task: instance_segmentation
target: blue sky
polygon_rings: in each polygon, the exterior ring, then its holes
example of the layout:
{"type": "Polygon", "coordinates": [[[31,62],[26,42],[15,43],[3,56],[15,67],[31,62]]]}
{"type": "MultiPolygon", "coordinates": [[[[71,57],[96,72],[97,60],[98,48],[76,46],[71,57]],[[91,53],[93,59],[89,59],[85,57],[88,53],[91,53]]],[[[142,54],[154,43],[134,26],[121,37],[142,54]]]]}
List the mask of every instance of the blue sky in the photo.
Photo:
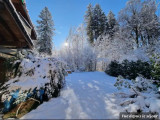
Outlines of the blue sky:
{"type": "Polygon", "coordinates": [[[37,25],[36,20],[39,19],[38,17],[42,9],[46,6],[48,7],[53,17],[54,22],[56,31],[54,32],[56,33],[53,39],[53,41],[55,45],[56,48],[59,49],[66,38],[71,27],[77,26],[82,23],[83,23],[84,19],[85,12],[87,9],[88,4],[91,3],[94,5],[97,3],[100,4],[102,9],[105,13],[105,14],[109,14],[108,13],[111,9],[116,16],[120,10],[125,7],[125,4],[127,0],[26,0],[27,6],[27,8],[29,12],[29,14],[34,25],[37,25]]]}

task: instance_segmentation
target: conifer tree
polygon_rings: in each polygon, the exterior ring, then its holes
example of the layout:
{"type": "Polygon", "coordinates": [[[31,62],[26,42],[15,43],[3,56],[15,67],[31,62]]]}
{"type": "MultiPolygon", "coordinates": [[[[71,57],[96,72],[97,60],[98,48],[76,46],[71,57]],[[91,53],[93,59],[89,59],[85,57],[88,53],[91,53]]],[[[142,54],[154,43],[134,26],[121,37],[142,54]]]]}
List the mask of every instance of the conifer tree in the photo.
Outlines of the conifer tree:
{"type": "Polygon", "coordinates": [[[37,28],[38,38],[38,42],[37,44],[38,48],[37,48],[39,53],[41,54],[52,55],[52,46],[53,48],[52,38],[54,34],[54,30],[55,30],[53,26],[54,26],[54,22],[53,22],[51,13],[50,12],[46,6],[41,12],[39,16],[40,20],[37,20],[38,25],[37,28]]]}
{"type": "Polygon", "coordinates": [[[91,4],[89,4],[87,8],[86,14],[85,17],[85,21],[87,25],[86,30],[87,30],[88,40],[91,45],[92,45],[94,40],[93,39],[93,8],[91,4]]]}
{"type": "Polygon", "coordinates": [[[94,8],[93,8],[91,4],[89,4],[88,9],[86,12],[85,19],[85,21],[87,25],[87,36],[88,34],[89,41],[91,44],[92,46],[93,44],[97,39],[100,35],[104,34],[106,29],[107,23],[107,19],[104,12],[102,10],[99,4],[96,4],[94,8]]]}
{"type": "Polygon", "coordinates": [[[113,37],[116,31],[118,31],[118,23],[116,19],[114,14],[113,14],[111,10],[107,16],[108,23],[107,21],[108,24],[107,29],[108,30],[106,30],[110,37],[113,37]]]}
{"type": "Polygon", "coordinates": [[[99,4],[96,4],[93,11],[93,31],[94,35],[93,33],[94,37],[94,40],[98,40],[96,39],[105,32],[106,22],[107,21],[106,17],[99,4]]]}

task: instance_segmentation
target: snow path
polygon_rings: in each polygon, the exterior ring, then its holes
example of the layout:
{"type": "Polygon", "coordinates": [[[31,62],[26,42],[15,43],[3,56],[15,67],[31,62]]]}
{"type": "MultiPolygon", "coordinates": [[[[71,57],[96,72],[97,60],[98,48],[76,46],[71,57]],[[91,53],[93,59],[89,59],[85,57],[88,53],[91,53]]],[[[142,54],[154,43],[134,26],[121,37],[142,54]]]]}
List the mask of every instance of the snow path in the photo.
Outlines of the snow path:
{"type": "Polygon", "coordinates": [[[115,100],[110,97],[112,93],[117,91],[117,90],[114,86],[114,84],[116,80],[115,78],[107,75],[103,72],[83,72],[81,73],[73,73],[66,77],[66,86],[61,92],[61,93],[60,97],[51,99],[49,102],[46,102],[41,105],[35,110],[32,111],[23,117],[22,119],[74,119],[105,119],[118,118],[119,112],[115,105],[111,102],[115,100]]]}

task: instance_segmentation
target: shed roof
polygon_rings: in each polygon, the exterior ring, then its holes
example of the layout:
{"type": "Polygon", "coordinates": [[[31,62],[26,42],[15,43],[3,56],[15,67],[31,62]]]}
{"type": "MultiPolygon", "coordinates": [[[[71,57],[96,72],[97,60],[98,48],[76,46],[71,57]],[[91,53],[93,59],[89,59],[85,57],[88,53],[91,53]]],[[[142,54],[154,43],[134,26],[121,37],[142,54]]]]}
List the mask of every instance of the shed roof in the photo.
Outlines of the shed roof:
{"type": "Polygon", "coordinates": [[[31,40],[35,40],[37,38],[35,30],[31,21],[27,10],[26,7],[25,3],[23,4],[21,0],[0,0],[0,47],[11,48],[33,48],[33,41],[31,40]]]}

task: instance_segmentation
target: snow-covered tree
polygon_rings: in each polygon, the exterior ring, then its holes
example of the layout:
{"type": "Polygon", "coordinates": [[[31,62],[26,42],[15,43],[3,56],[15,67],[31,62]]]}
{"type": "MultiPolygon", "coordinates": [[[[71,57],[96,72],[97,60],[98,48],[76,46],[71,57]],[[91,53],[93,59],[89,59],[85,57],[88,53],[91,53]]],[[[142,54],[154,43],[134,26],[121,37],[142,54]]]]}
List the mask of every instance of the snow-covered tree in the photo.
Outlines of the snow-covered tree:
{"type": "Polygon", "coordinates": [[[139,46],[139,38],[141,26],[140,23],[141,23],[140,19],[141,5],[141,1],[139,0],[129,0],[126,5],[126,7],[119,12],[119,21],[121,25],[121,26],[125,31],[126,32],[129,34],[130,34],[131,37],[134,38],[138,48],[139,46]]]}
{"type": "Polygon", "coordinates": [[[69,35],[66,40],[63,47],[62,48],[59,53],[60,58],[64,61],[65,61],[69,68],[67,68],[72,70],[73,71],[79,70],[82,71],[91,71],[95,70],[96,59],[96,55],[94,53],[93,49],[88,42],[84,25],[82,24],[77,28],[71,29],[69,35]]]}
{"type": "Polygon", "coordinates": [[[53,48],[52,38],[54,34],[54,27],[53,29],[54,23],[52,19],[52,16],[50,12],[46,6],[41,12],[39,16],[40,20],[37,20],[38,26],[37,25],[38,41],[38,48],[37,48],[40,54],[43,54],[52,55],[52,46],[53,48]]]}
{"type": "Polygon", "coordinates": [[[148,44],[152,45],[153,44],[157,41],[158,41],[158,39],[160,36],[160,22],[157,15],[156,16],[157,6],[155,0],[147,0],[142,3],[141,15],[142,31],[142,41],[144,45],[148,44]]]}
{"type": "Polygon", "coordinates": [[[132,38],[128,39],[128,37],[125,38],[124,36],[125,36],[122,31],[118,31],[120,32],[116,32],[115,37],[111,38],[107,33],[107,35],[103,35],[99,37],[95,43],[94,48],[96,50],[97,54],[98,67],[97,65],[98,70],[105,70],[107,65],[112,61],[114,60],[121,61],[124,59],[124,56],[129,55],[133,48],[133,42],[134,42],[132,38]]]}
{"type": "Polygon", "coordinates": [[[159,30],[160,32],[160,22],[156,13],[158,9],[157,8],[158,5],[156,4],[155,0],[143,0],[145,1],[137,0],[129,0],[127,3],[125,8],[120,11],[119,16],[119,20],[121,27],[123,30],[123,31],[128,33],[135,41],[137,45],[137,47],[140,47],[144,45],[152,44],[158,40],[160,35],[159,30]]]}

